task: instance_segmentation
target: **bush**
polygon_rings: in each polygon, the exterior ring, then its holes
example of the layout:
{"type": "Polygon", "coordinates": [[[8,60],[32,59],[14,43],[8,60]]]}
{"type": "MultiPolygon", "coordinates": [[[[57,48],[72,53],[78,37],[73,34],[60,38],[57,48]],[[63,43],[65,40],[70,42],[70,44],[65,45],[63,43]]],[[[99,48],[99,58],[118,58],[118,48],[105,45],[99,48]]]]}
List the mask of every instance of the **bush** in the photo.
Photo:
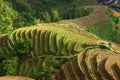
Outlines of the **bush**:
{"type": "Polygon", "coordinates": [[[16,56],[20,57],[26,54],[30,54],[31,50],[32,51],[31,47],[32,43],[31,40],[27,39],[29,40],[25,40],[20,38],[18,39],[17,40],[14,44],[13,46],[16,56]]]}
{"type": "Polygon", "coordinates": [[[106,13],[112,21],[116,23],[117,24],[119,24],[119,17],[114,16],[113,11],[110,9],[106,9],[106,13]]]}
{"type": "Polygon", "coordinates": [[[61,18],[60,17],[57,9],[53,9],[48,12],[46,12],[43,14],[43,18],[44,22],[48,23],[51,22],[57,22],[61,20],[61,18]]]}
{"type": "Polygon", "coordinates": [[[17,75],[18,63],[18,57],[13,57],[10,59],[4,60],[0,65],[1,70],[0,71],[0,75],[17,75]]]}
{"type": "Polygon", "coordinates": [[[23,0],[15,0],[11,2],[13,6],[14,9],[19,12],[30,12],[32,15],[33,13],[31,5],[23,0]]]}
{"type": "Polygon", "coordinates": [[[87,8],[83,7],[77,8],[74,4],[72,8],[72,10],[71,8],[68,12],[68,19],[72,19],[82,17],[89,15],[92,10],[91,8],[87,8]]]}
{"type": "Polygon", "coordinates": [[[60,16],[59,15],[58,10],[54,9],[52,9],[50,13],[51,15],[51,22],[57,22],[61,20],[60,16]]]}
{"type": "Polygon", "coordinates": [[[9,33],[11,33],[12,29],[13,31],[13,26],[12,28],[14,20],[17,18],[17,12],[14,10],[13,9],[11,6],[8,6],[10,5],[2,0],[0,0],[0,34],[9,33]]]}
{"type": "Polygon", "coordinates": [[[0,34],[5,34],[5,33],[9,34],[12,33],[13,30],[12,23],[11,19],[9,17],[5,17],[2,15],[0,15],[0,34]]]}
{"type": "Polygon", "coordinates": [[[31,56],[32,52],[32,41],[29,39],[23,40],[25,39],[19,38],[18,37],[14,43],[11,42],[11,39],[8,38],[7,41],[7,48],[8,52],[5,57],[8,58],[18,56],[18,58],[22,60],[22,59],[29,58],[29,56],[32,57],[32,54],[31,56]],[[10,46],[9,47],[9,45],[10,45],[10,46]],[[11,49],[11,47],[12,47],[12,48],[11,49]]]}
{"type": "Polygon", "coordinates": [[[46,23],[50,23],[51,21],[51,17],[49,13],[47,12],[45,12],[43,16],[44,22],[46,23]]]}
{"type": "Polygon", "coordinates": [[[14,22],[14,27],[17,28],[28,26],[36,24],[35,23],[35,19],[30,13],[26,12],[21,12],[21,14],[20,12],[18,17],[14,22]]]}
{"type": "Polygon", "coordinates": [[[27,26],[34,25],[35,23],[34,11],[33,10],[30,4],[23,0],[16,0],[12,1],[8,0],[11,1],[7,3],[11,3],[12,7],[13,5],[13,10],[16,10],[17,14],[17,16],[13,21],[13,25],[12,26],[16,28],[27,26]]]}

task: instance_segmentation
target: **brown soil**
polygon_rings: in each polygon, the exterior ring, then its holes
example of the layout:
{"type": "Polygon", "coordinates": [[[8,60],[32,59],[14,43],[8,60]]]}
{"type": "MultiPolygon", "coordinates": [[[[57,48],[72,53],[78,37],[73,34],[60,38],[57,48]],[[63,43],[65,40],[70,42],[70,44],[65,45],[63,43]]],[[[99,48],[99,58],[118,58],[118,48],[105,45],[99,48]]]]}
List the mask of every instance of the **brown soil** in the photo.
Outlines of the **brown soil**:
{"type": "Polygon", "coordinates": [[[118,54],[117,54],[113,56],[108,59],[107,60],[105,64],[105,67],[108,73],[116,79],[114,80],[120,80],[119,74],[118,76],[114,68],[115,64],[120,61],[120,55],[118,54]]]}
{"type": "Polygon", "coordinates": [[[114,16],[120,17],[120,12],[114,11],[113,10],[114,16]]]}
{"type": "Polygon", "coordinates": [[[34,79],[25,77],[19,76],[2,76],[1,78],[0,76],[0,80],[36,80],[34,79]]]}
{"type": "Polygon", "coordinates": [[[55,76],[55,80],[66,80],[62,69],[56,69],[53,73],[55,76]]]}
{"type": "Polygon", "coordinates": [[[87,65],[88,65],[88,72],[89,72],[89,74],[94,75],[94,76],[91,76],[94,77],[94,79],[96,79],[96,80],[105,80],[101,77],[100,73],[98,73],[98,71],[97,71],[97,61],[96,60],[97,55],[99,54],[96,51],[95,52],[94,51],[86,53],[86,59],[87,59],[86,62],[87,65]],[[88,58],[88,59],[87,58],[88,58]]]}

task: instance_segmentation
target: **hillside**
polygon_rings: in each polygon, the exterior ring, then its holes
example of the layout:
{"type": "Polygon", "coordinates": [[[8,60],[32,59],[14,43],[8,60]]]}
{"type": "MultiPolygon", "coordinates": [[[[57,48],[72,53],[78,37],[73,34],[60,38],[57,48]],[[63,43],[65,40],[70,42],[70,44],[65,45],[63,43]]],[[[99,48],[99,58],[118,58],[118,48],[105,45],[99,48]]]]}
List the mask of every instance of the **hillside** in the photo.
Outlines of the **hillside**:
{"type": "Polygon", "coordinates": [[[105,7],[103,6],[89,6],[92,7],[93,10],[91,14],[87,16],[81,18],[70,20],[67,21],[73,22],[80,26],[84,26],[82,27],[85,28],[85,26],[91,25],[96,23],[99,22],[103,21],[103,22],[108,20],[108,17],[105,11],[105,7]]]}
{"type": "Polygon", "coordinates": [[[79,26],[79,27],[84,29],[90,32],[91,33],[96,34],[94,35],[98,36],[103,39],[106,40],[114,42],[117,42],[118,44],[120,43],[119,38],[120,38],[119,35],[119,28],[118,30],[119,24],[119,18],[116,14],[116,13],[120,13],[112,9],[107,7],[98,5],[99,6],[85,6],[86,8],[90,7],[88,8],[92,8],[92,12],[88,15],[83,17],[73,19],[65,20],[61,21],[61,23],[73,23],[79,26]]]}
{"type": "Polygon", "coordinates": [[[111,7],[105,6],[98,4],[97,0],[54,0],[56,1],[48,0],[13,0],[15,1],[9,0],[0,0],[0,80],[14,80],[12,79],[19,80],[120,80],[120,50],[120,21],[119,12],[113,7],[118,6],[118,4],[111,7]]]}
{"type": "MultiPolygon", "coordinates": [[[[62,75],[53,74],[54,70],[60,68],[61,66],[64,72],[65,70],[64,74],[65,78],[70,80],[77,79],[73,77],[72,79],[69,78],[71,74],[75,74],[77,75],[74,71],[69,75],[67,71],[66,73],[66,69],[69,70],[67,65],[63,65],[63,64],[72,60],[76,60],[78,55],[81,55],[88,50],[100,49],[99,52],[106,50],[106,52],[111,53],[108,51],[110,51],[115,54],[112,55],[119,55],[120,45],[110,42],[103,40],[90,33],[89,33],[82,29],[78,28],[79,27],[73,24],[66,24],[50,23],[48,24],[42,24],[25,28],[21,28],[16,30],[12,33],[10,37],[10,41],[6,43],[6,46],[2,47],[1,46],[0,52],[4,57],[11,56],[13,57],[12,60],[16,59],[15,55],[16,57],[17,55],[21,62],[22,59],[22,63],[19,63],[20,66],[19,67],[17,76],[18,75],[31,77],[36,79],[40,79],[44,80],[44,78],[48,79],[52,79],[55,77],[53,77],[54,75],[57,77],[61,76],[62,75]],[[20,38],[21,38],[24,40],[30,39],[32,42],[32,43],[29,47],[31,46],[32,50],[31,51],[26,53],[26,49],[24,52],[24,49],[20,48],[19,49],[18,51],[14,51],[14,46],[18,40],[20,38]],[[32,51],[32,54],[28,54],[31,53],[32,51]],[[110,43],[111,45],[111,46],[109,45],[110,43]],[[44,72],[44,74],[41,73],[44,72]],[[21,58],[20,56],[21,53],[21,58]]],[[[72,70],[73,69],[75,69],[79,66],[76,65],[80,62],[76,63],[73,63],[77,66],[73,66],[72,70]]],[[[83,74],[84,76],[87,74],[83,74]]]]}
{"type": "Polygon", "coordinates": [[[119,57],[120,55],[113,52],[107,50],[95,49],[88,49],[88,50],[84,52],[81,54],[79,54],[77,61],[76,63],[76,60],[70,61],[64,64],[62,67],[63,72],[66,79],[67,80],[74,80],[72,79],[78,80],[76,79],[85,80],[95,80],[93,79],[100,80],[114,80],[118,79],[118,80],[120,79],[119,74],[119,70],[118,72],[119,68],[118,69],[119,65],[119,57]]]}
{"type": "MultiPolygon", "coordinates": [[[[101,20],[100,22],[99,19],[94,19],[97,21],[99,21],[94,24],[88,25],[86,30],[98,36],[103,39],[110,41],[117,42],[119,44],[120,43],[119,40],[120,37],[118,33],[119,31],[118,27],[119,29],[119,17],[114,14],[114,10],[110,8],[106,7],[104,8],[105,10],[104,11],[105,15],[104,13],[101,17],[100,15],[99,18],[100,16],[101,19],[103,15],[106,19],[106,20],[105,22],[103,18],[103,21],[101,20]],[[106,16],[108,17],[105,17],[106,16]]],[[[99,11],[102,12],[103,10],[99,11]]],[[[98,16],[96,16],[97,18],[98,16]]]]}

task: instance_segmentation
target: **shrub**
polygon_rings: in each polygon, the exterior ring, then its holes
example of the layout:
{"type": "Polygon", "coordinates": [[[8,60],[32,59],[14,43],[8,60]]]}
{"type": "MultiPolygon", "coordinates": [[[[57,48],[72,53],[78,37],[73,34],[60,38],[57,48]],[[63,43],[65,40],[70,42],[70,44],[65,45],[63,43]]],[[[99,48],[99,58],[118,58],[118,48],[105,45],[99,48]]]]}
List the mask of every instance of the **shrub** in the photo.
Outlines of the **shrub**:
{"type": "Polygon", "coordinates": [[[21,27],[32,25],[36,24],[35,23],[35,19],[32,15],[31,13],[27,12],[23,12],[19,13],[18,19],[17,17],[16,20],[14,22],[14,27],[18,28],[21,27]]]}
{"type": "Polygon", "coordinates": [[[17,75],[18,61],[18,57],[12,57],[11,59],[7,59],[3,61],[0,65],[0,68],[2,68],[0,71],[1,74],[0,75],[17,75]]]}
{"type": "Polygon", "coordinates": [[[114,16],[113,11],[110,9],[106,9],[106,13],[112,21],[116,23],[117,24],[119,24],[119,17],[114,16]]]}
{"type": "Polygon", "coordinates": [[[7,2],[12,4],[10,5],[12,5],[14,10],[16,10],[17,14],[18,14],[16,18],[14,19],[13,23],[13,27],[17,28],[26,26],[33,25],[35,24],[35,20],[34,13],[32,12],[34,12],[30,4],[24,1],[25,0],[19,0],[21,1],[17,0],[12,1],[8,0],[11,2],[7,2]]]}
{"type": "Polygon", "coordinates": [[[48,23],[51,22],[57,22],[61,20],[60,16],[59,15],[58,10],[54,9],[50,10],[49,12],[45,12],[43,15],[43,18],[44,22],[48,23]]]}
{"type": "Polygon", "coordinates": [[[15,4],[14,8],[18,11],[21,12],[32,12],[32,10],[30,4],[25,2],[26,1],[21,0],[17,0],[14,2],[15,4]]]}
{"type": "Polygon", "coordinates": [[[14,48],[13,52],[14,50],[14,54],[12,55],[17,56],[21,59],[24,59],[22,58],[26,55],[29,55],[30,54],[32,50],[31,45],[32,44],[31,40],[28,39],[26,40],[19,38],[18,38],[16,42],[13,44],[13,50],[14,48]]]}
{"type": "Polygon", "coordinates": [[[71,8],[68,12],[68,19],[72,19],[81,17],[89,15],[92,10],[91,8],[87,8],[83,7],[77,8],[74,4],[72,8],[72,10],[71,8]]]}
{"type": "Polygon", "coordinates": [[[44,22],[49,23],[51,22],[51,17],[49,13],[47,12],[45,12],[43,16],[44,22]]]}
{"type": "Polygon", "coordinates": [[[11,6],[8,6],[10,5],[2,0],[0,0],[0,34],[7,33],[11,33],[12,29],[13,31],[12,25],[13,27],[13,22],[17,17],[17,12],[14,10],[13,9],[11,6]]]}
{"type": "Polygon", "coordinates": [[[58,10],[54,9],[52,9],[50,13],[51,15],[51,21],[53,22],[57,22],[61,20],[60,16],[59,15],[58,10]]]}

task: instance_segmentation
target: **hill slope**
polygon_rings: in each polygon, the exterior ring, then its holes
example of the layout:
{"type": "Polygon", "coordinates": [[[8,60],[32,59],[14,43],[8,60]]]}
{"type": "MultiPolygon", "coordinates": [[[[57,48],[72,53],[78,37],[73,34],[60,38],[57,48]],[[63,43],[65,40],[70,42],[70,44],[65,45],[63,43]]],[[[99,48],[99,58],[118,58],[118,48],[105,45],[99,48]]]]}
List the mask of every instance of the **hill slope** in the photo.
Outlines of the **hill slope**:
{"type": "MultiPolygon", "coordinates": [[[[79,25],[79,26],[84,26],[82,28],[84,28],[87,26],[97,23],[97,22],[100,22],[103,21],[104,22],[104,21],[107,21],[109,17],[108,17],[108,15],[106,14],[106,11],[104,6],[88,6],[88,7],[91,7],[93,10],[92,13],[89,15],[81,18],[74,19],[73,20],[71,19],[71,20],[67,20],[66,22],[68,21],[69,22],[69,21],[77,24],[77,25],[79,25]]],[[[86,6],[87,7],[87,6],[86,6]]]]}
{"type": "MultiPolygon", "coordinates": [[[[13,52],[11,54],[10,51],[8,50],[12,50],[14,48],[13,46],[19,37],[25,40],[28,39],[32,40],[32,45],[31,45],[33,52],[34,57],[29,56],[29,57],[24,60],[25,59],[20,59],[23,61],[20,64],[17,75],[19,75],[31,77],[42,80],[44,76],[46,79],[51,79],[53,75],[55,75],[57,74],[53,74],[54,69],[58,69],[59,68],[66,62],[70,63],[68,62],[71,60],[76,60],[78,55],[87,54],[83,52],[86,51],[88,49],[94,50],[96,48],[100,49],[105,50],[107,49],[107,52],[112,51],[116,56],[116,53],[119,53],[120,47],[120,45],[118,45],[114,43],[105,41],[101,39],[90,33],[89,33],[82,29],[76,27],[78,27],[78,26],[74,24],[70,23],[69,24],[59,23],[61,24],[55,23],[51,23],[53,24],[38,24],[40,25],[30,27],[22,28],[16,30],[12,33],[10,38],[12,42],[11,43],[7,43],[6,46],[2,47],[1,46],[0,53],[2,55],[8,56],[10,53],[12,56],[13,52]],[[48,71],[49,74],[45,74],[45,72],[44,75],[41,73],[48,71]],[[111,46],[109,45],[110,43],[111,45],[111,46]],[[57,66],[58,65],[60,66],[57,66]],[[50,77],[47,77],[48,76],[50,77]]],[[[62,67],[65,74],[66,79],[69,78],[69,80],[70,80],[69,75],[70,74],[66,74],[66,70],[67,68],[71,69],[71,68],[67,66],[68,64],[66,65],[62,67]]],[[[71,66],[73,70],[73,72],[71,72],[71,74],[75,74],[77,75],[77,73],[74,73],[74,68],[75,69],[79,69],[77,65],[80,62],[74,64],[77,66],[71,66]]],[[[84,74],[82,75],[90,75],[83,72],[84,74]]],[[[77,80],[77,79],[73,77],[75,79],[73,80],[77,80]]],[[[56,75],[58,76],[60,76],[60,75],[56,75]]],[[[79,77],[78,76],[74,76],[77,77],[79,77]]],[[[102,50],[98,50],[100,51],[102,50]]],[[[81,66],[83,66],[82,64],[81,66]]]]}

